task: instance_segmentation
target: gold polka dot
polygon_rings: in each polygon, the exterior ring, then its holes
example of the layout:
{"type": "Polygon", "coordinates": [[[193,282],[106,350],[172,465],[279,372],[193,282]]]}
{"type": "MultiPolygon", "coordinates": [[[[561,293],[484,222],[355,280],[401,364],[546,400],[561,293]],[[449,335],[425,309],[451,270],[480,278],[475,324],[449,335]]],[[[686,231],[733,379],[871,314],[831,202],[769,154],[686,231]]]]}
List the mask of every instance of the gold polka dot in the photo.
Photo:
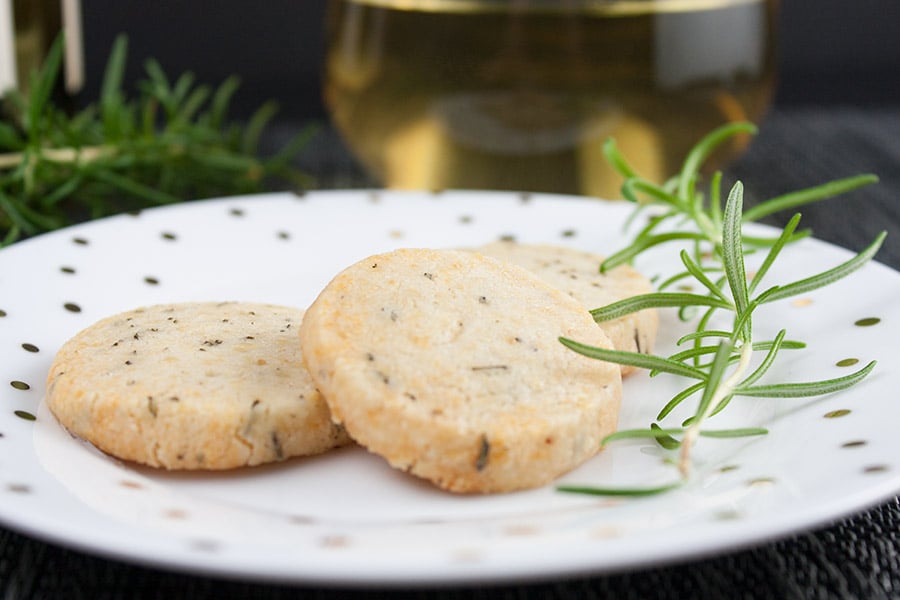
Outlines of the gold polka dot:
{"type": "Polygon", "coordinates": [[[507,527],[503,530],[503,533],[508,536],[533,536],[539,534],[539,530],[537,527],[530,525],[522,524],[520,525],[514,525],[507,527]]]}
{"type": "Polygon", "coordinates": [[[843,417],[850,414],[852,412],[848,409],[839,409],[837,410],[830,411],[824,414],[824,417],[830,419],[843,417]]]}
{"type": "Polygon", "coordinates": [[[736,510],[723,510],[714,514],[714,516],[717,520],[728,521],[740,519],[742,516],[740,512],[736,510]]]}
{"type": "Polygon", "coordinates": [[[841,444],[841,448],[856,448],[861,447],[867,445],[867,442],[864,440],[852,440],[841,444]]]}
{"type": "Polygon", "coordinates": [[[596,502],[596,506],[599,508],[614,508],[622,505],[626,503],[626,500],[622,498],[604,498],[606,499],[601,499],[596,502]]]}
{"type": "Polygon", "coordinates": [[[446,523],[445,519],[430,517],[411,520],[410,522],[412,525],[421,526],[433,525],[442,524],[446,523]]]}
{"type": "Polygon", "coordinates": [[[482,559],[482,554],[477,548],[460,548],[452,553],[451,558],[453,562],[462,563],[471,563],[480,562],[482,559]]]}
{"type": "Polygon", "coordinates": [[[863,318],[856,321],[853,323],[857,326],[864,327],[873,326],[880,323],[880,318],[874,317],[866,317],[868,318],[863,318]]]}
{"type": "Polygon", "coordinates": [[[320,541],[322,547],[335,549],[348,547],[350,544],[350,540],[347,536],[341,535],[331,535],[323,537],[320,541]]]}
{"type": "Polygon", "coordinates": [[[188,517],[188,513],[184,509],[169,509],[164,512],[164,516],[171,519],[180,520],[186,519],[188,517]]]}
{"type": "Polygon", "coordinates": [[[792,301],[791,304],[792,306],[800,308],[807,307],[813,304],[813,300],[809,298],[799,298],[792,301]]]}
{"type": "Polygon", "coordinates": [[[214,552],[218,550],[221,544],[213,540],[202,539],[193,540],[190,544],[190,547],[194,550],[205,552],[214,552]]]}
{"type": "Polygon", "coordinates": [[[864,468],[864,473],[869,474],[874,474],[886,472],[890,469],[887,465],[871,465],[864,468]]]}
{"type": "Polygon", "coordinates": [[[606,540],[616,538],[621,536],[621,532],[620,529],[612,526],[601,526],[591,529],[589,536],[592,539],[606,540]]]}
{"type": "Polygon", "coordinates": [[[288,518],[290,523],[297,525],[310,525],[315,523],[315,519],[311,517],[302,515],[293,515],[288,518]]]}
{"type": "Polygon", "coordinates": [[[775,484],[775,479],[770,477],[758,477],[760,478],[755,478],[748,481],[747,484],[752,487],[759,487],[770,486],[775,484]]]}

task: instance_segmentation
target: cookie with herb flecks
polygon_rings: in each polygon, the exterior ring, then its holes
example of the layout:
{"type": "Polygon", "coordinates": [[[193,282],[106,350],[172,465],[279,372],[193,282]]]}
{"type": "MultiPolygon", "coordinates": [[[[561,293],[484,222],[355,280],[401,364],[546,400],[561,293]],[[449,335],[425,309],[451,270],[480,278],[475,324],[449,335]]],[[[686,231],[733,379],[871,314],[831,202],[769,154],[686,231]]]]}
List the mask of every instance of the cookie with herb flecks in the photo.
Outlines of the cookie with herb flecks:
{"type": "MultiPolygon", "coordinates": [[[[521,266],[580,302],[588,310],[602,307],[620,300],[654,291],[650,281],[630,266],[621,265],[603,274],[598,270],[605,257],[567,247],[499,241],[472,249],[482,254],[521,266]]],[[[658,316],[656,310],[648,309],[598,324],[611,339],[614,349],[633,352],[652,353],[658,331],[658,316]]],[[[622,365],[623,376],[635,371],[634,367],[622,365]]]]}
{"type": "Polygon", "coordinates": [[[200,302],[150,306],[111,316],[78,333],[60,348],[49,371],[46,401],[52,413],[66,429],[105,452],[122,459],[169,469],[222,469],[263,464],[295,456],[317,454],[350,441],[344,430],[332,422],[328,408],[305,370],[297,331],[303,315],[302,310],[265,304],[200,302]]]}
{"type": "Polygon", "coordinates": [[[615,429],[620,405],[621,381],[619,365],[589,359],[564,347],[558,340],[561,335],[595,346],[612,347],[608,339],[580,303],[520,267],[467,251],[405,249],[366,258],[336,275],[307,310],[299,330],[307,368],[327,401],[334,419],[343,424],[353,439],[394,466],[453,492],[502,492],[543,486],[593,456],[600,448],[601,440],[615,429]]]}

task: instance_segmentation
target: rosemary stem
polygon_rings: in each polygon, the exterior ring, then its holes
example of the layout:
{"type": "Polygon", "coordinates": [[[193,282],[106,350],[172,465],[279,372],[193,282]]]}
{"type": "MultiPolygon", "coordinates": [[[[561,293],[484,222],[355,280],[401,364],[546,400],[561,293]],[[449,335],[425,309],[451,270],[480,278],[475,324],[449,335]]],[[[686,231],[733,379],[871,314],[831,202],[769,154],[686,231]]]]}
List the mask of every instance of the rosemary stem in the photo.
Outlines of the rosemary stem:
{"type": "Polygon", "coordinates": [[[711,414],[724,398],[730,395],[743,378],[745,373],[749,368],[752,360],[753,348],[752,340],[747,339],[743,341],[740,351],[739,361],[731,375],[722,382],[715,391],[711,402],[709,402],[701,414],[697,415],[685,432],[682,443],[679,466],[680,473],[685,480],[689,477],[691,452],[692,448],[700,434],[701,423],[711,414]]]}
{"type": "MultiPolygon", "coordinates": [[[[43,148],[33,154],[36,158],[56,163],[73,163],[82,164],[92,162],[109,155],[115,153],[115,149],[107,145],[89,146],[78,148],[71,147],[51,148],[43,148]]],[[[20,165],[26,158],[26,153],[22,152],[0,153],[0,170],[20,165]]]]}
{"type": "Polygon", "coordinates": [[[153,58],[145,62],[146,77],[135,82],[133,97],[122,87],[126,70],[127,37],[119,34],[114,41],[101,79],[99,98],[73,115],[54,104],[52,93],[59,79],[65,44],[61,34],[53,43],[42,66],[30,74],[33,83],[26,94],[17,90],[0,90],[0,236],[0,247],[8,246],[23,237],[59,228],[85,218],[97,218],[129,210],[192,199],[263,192],[275,184],[304,188],[311,184],[308,176],[293,165],[294,158],[305,148],[312,128],[304,128],[271,157],[262,156],[258,148],[259,137],[275,113],[274,103],[265,103],[244,123],[229,121],[227,115],[231,98],[238,86],[237,77],[229,77],[216,88],[195,83],[190,72],[171,80],[153,58]]]}

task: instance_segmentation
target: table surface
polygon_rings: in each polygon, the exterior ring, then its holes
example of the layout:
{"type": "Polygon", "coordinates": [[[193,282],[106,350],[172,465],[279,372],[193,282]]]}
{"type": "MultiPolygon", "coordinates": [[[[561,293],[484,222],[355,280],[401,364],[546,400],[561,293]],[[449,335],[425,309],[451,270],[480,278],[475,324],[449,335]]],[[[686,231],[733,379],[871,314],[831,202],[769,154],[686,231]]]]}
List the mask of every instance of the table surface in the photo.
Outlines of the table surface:
{"type": "MultiPolygon", "coordinates": [[[[339,595],[343,598],[483,598],[605,598],[900,598],[900,503],[894,499],[822,528],[720,556],[613,575],[494,587],[386,590],[322,588],[262,584],[194,576],[108,560],[39,541],[0,527],[0,599],[77,598],[101,599],[110,598],[315,598],[339,595]]],[[[803,222],[819,238],[855,250],[863,249],[880,230],[887,229],[890,235],[876,260],[900,270],[900,109],[896,106],[868,107],[793,107],[776,107],[761,124],[761,131],[748,152],[728,170],[727,176],[745,182],[747,203],[840,177],[871,172],[880,176],[880,184],[803,209],[803,222]]],[[[317,177],[317,188],[356,188],[373,186],[345,150],[334,131],[325,126],[300,159],[300,166],[317,177]]],[[[301,125],[280,124],[267,142],[275,146],[301,125]]],[[[770,220],[776,225],[783,217],[777,216],[770,220]]]]}

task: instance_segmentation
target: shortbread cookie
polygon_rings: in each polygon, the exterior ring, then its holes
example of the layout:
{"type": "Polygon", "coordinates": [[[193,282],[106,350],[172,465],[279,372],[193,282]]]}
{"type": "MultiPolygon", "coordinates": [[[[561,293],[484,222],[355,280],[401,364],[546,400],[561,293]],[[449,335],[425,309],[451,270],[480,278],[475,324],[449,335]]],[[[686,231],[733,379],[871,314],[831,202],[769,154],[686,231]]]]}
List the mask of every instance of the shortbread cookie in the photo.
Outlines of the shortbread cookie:
{"type": "MultiPolygon", "coordinates": [[[[566,247],[527,244],[505,241],[499,241],[473,249],[480,253],[521,266],[577,300],[590,311],[629,297],[652,292],[653,288],[649,280],[628,265],[620,265],[606,273],[599,273],[599,267],[604,258],[598,255],[566,247]]],[[[598,324],[611,339],[614,349],[633,352],[652,353],[658,330],[658,316],[656,310],[648,309],[598,324]]],[[[623,376],[632,373],[636,368],[622,365],[623,376]]]]}
{"type": "Polygon", "coordinates": [[[560,335],[607,349],[611,343],[580,303],[521,268],[467,251],[404,249],[368,258],[343,270],[326,286],[305,314],[300,333],[307,368],[325,397],[335,420],[343,424],[353,439],[394,466],[455,492],[501,492],[542,486],[594,455],[617,424],[621,393],[619,366],[581,356],[558,342],[560,335]]]}
{"type": "Polygon", "coordinates": [[[78,333],[59,350],[48,375],[46,403],[61,424],[74,434],[115,457],[168,469],[221,469],[262,464],[295,456],[317,454],[349,441],[343,429],[332,423],[327,407],[304,368],[297,330],[304,314],[299,309],[252,303],[188,303],[150,306],[109,317],[78,333]]]}

